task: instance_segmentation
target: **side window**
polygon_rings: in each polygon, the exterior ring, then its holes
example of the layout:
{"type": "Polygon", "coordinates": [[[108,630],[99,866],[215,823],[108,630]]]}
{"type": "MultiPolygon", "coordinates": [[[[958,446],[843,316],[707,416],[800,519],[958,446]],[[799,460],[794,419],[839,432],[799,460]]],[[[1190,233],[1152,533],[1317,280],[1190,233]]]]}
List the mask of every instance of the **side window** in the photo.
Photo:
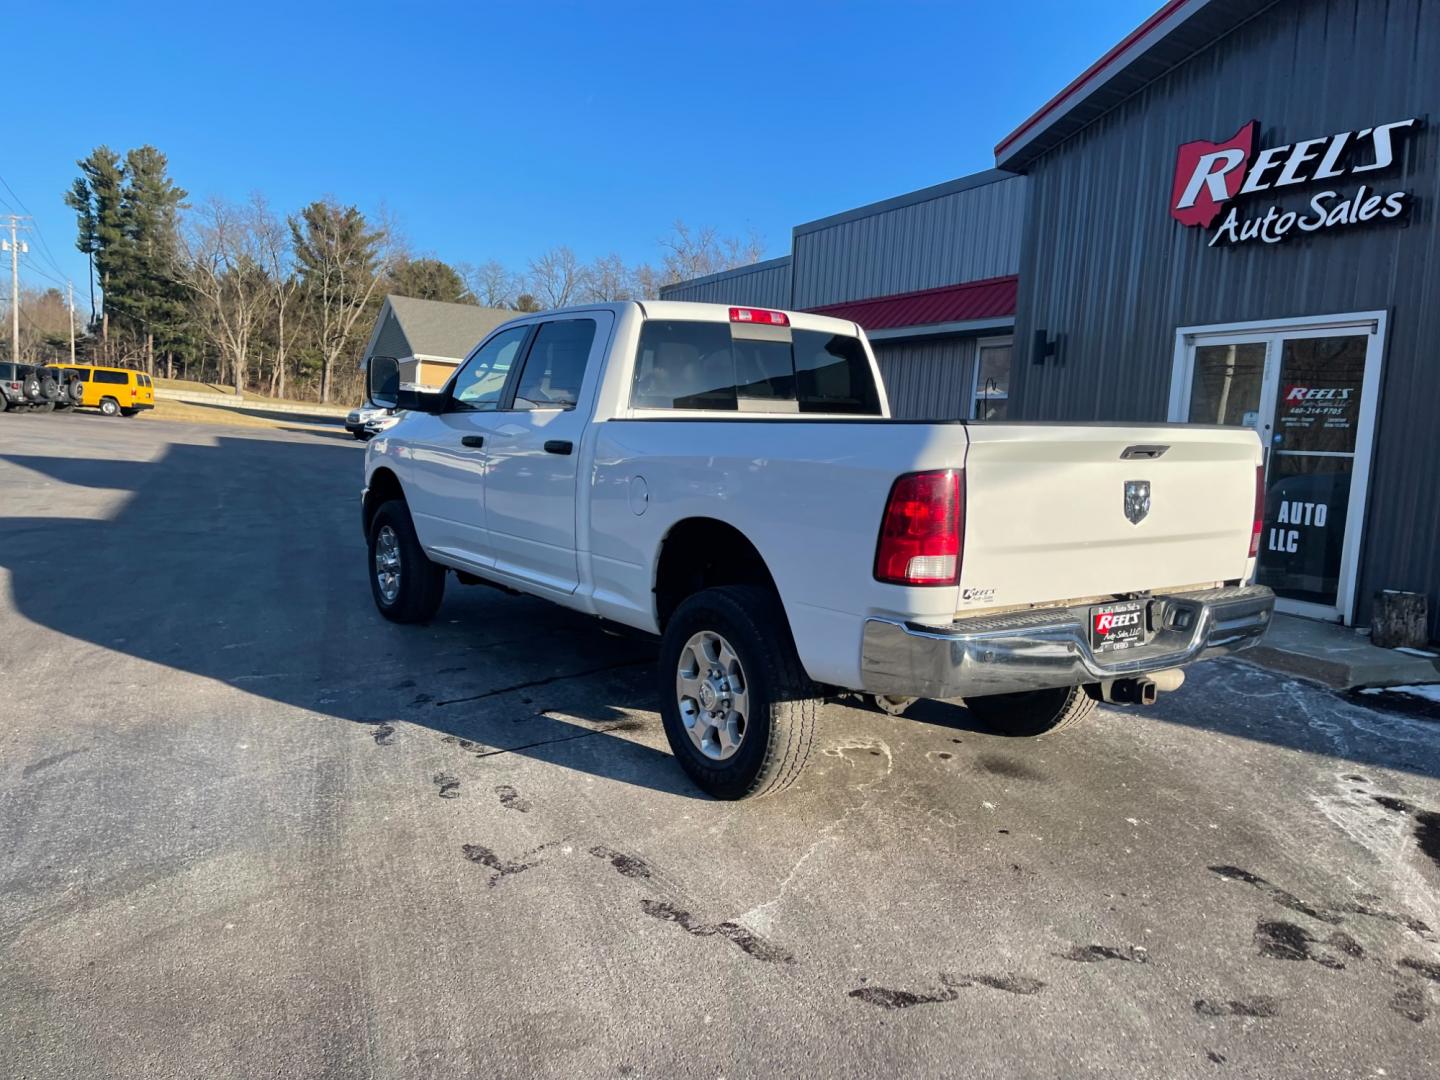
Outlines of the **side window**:
{"type": "Polygon", "coordinates": [[[542,323],[526,358],[517,386],[514,408],[520,410],[560,408],[571,409],[576,406],[596,331],[595,320],[583,318],[542,323]]]}
{"type": "Polygon", "coordinates": [[[649,320],[642,327],[635,368],[632,402],[638,408],[736,410],[735,364],[731,349],[731,332],[727,323],[649,320]]]}
{"type": "Polygon", "coordinates": [[[127,383],[128,379],[127,373],[119,371],[96,370],[93,375],[93,381],[97,383],[114,384],[118,385],[127,383]]]}
{"type": "Polygon", "coordinates": [[[979,342],[978,351],[976,384],[972,415],[975,420],[1006,420],[1008,410],[1008,392],[1013,350],[1011,338],[979,342]]]}
{"type": "Polygon", "coordinates": [[[497,409],[516,356],[530,328],[526,326],[518,326],[502,332],[494,336],[472,355],[458,371],[451,388],[451,400],[447,411],[491,411],[497,409]]]}
{"type": "Polygon", "coordinates": [[[868,358],[858,338],[797,329],[794,333],[794,363],[800,412],[808,412],[880,416],[879,396],[868,358]]]}

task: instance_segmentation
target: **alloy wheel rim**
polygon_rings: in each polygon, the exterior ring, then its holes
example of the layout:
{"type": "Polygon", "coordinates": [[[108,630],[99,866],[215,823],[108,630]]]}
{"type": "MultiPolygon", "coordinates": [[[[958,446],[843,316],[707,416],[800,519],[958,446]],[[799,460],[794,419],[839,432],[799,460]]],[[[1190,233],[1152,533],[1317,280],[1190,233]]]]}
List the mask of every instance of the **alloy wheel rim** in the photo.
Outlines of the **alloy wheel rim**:
{"type": "Polygon", "coordinates": [[[377,537],[375,549],[375,569],[377,584],[382,597],[387,604],[394,603],[400,591],[401,573],[401,559],[398,537],[391,526],[386,525],[381,528],[377,537]]]}
{"type": "Polygon", "coordinates": [[[708,630],[695,633],[682,649],[677,666],[676,691],[682,724],[696,749],[708,759],[726,761],[740,749],[746,734],[750,701],[744,670],[733,648],[722,635],[708,630]]]}

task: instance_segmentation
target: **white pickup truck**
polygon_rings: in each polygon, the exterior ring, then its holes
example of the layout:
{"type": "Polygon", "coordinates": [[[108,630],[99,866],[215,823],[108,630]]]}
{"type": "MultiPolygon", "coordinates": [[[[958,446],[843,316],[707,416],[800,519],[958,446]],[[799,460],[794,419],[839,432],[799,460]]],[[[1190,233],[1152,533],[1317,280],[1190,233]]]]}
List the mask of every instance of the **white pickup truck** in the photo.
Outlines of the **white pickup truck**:
{"type": "Polygon", "coordinates": [[[1180,664],[1254,645],[1270,623],[1273,593],[1250,583],[1261,526],[1261,447],[1250,429],[1168,425],[1140,426],[893,421],[870,346],[855,323],[800,312],[649,301],[593,305],[518,317],[483,340],[438,395],[399,390],[400,420],[367,447],[363,515],[374,603],[388,620],[421,623],[436,613],[448,572],[527,593],[661,636],[657,689],[665,731],[678,762],[702,789],[722,799],[765,794],[789,785],[807,759],[822,698],[845,690],[869,694],[894,713],[916,698],[960,698],[986,724],[1008,733],[1037,735],[1077,721],[1100,701],[1148,703],[1181,683],[1180,664]]]}

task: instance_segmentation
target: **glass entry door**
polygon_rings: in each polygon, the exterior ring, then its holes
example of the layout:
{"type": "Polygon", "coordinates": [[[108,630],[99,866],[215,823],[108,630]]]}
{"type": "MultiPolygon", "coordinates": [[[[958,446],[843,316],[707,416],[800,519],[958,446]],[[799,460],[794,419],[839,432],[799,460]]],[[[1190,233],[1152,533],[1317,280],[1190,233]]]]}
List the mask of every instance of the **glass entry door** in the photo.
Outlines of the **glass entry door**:
{"type": "Polygon", "coordinates": [[[1171,420],[1251,427],[1259,434],[1266,459],[1265,511],[1256,580],[1275,589],[1283,610],[1350,622],[1363,513],[1383,331],[1383,314],[1361,320],[1285,327],[1183,332],[1177,351],[1171,420]]]}

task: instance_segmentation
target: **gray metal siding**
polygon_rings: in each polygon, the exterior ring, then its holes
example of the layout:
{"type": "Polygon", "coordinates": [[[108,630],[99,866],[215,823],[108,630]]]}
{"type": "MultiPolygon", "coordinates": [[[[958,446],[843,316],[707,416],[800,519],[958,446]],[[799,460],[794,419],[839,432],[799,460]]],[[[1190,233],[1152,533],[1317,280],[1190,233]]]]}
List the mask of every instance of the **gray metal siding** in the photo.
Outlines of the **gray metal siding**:
{"type": "Polygon", "coordinates": [[[794,273],[794,306],[802,309],[1013,274],[1018,271],[1027,180],[1014,177],[897,208],[796,232],[793,249],[794,273]]]}
{"type": "MultiPolygon", "coordinates": [[[[1180,66],[1033,164],[1020,285],[1015,386],[1017,415],[1038,419],[1161,420],[1166,418],[1175,330],[1183,326],[1388,309],[1390,318],[1359,586],[1359,622],[1368,620],[1370,596],[1381,587],[1429,592],[1433,635],[1440,636],[1440,369],[1435,359],[1440,323],[1440,19],[1434,0],[1284,0],[1180,66]],[[1408,225],[1356,225],[1282,243],[1207,248],[1208,230],[1183,228],[1167,213],[1177,146],[1188,140],[1226,138],[1250,118],[1260,119],[1262,147],[1429,113],[1430,125],[1400,142],[1401,164],[1370,182],[1382,190],[1408,189],[1416,202],[1408,225]],[[1030,365],[1027,347],[1037,327],[1061,336],[1064,364],[1030,365]]],[[[1318,187],[1312,185],[1275,200],[1299,208],[1318,187]]],[[[1360,180],[1345,179],[1335,189],[1349,194],[1360,180]]]]}
{"type": "Polygon", "coordinates": [[[976,338],[953,338],[891,343],[877,343],[873,346],[893,415],[901,419],[966,419],[969,415],[973,390],[976,338]]]}
{"type": "Polygon", "coordinates": [[[783,258],[664,287],[660,291],[660,299],[667,300],[732,304],[774,308],[791,308],[790,259],[783,258]]]}

